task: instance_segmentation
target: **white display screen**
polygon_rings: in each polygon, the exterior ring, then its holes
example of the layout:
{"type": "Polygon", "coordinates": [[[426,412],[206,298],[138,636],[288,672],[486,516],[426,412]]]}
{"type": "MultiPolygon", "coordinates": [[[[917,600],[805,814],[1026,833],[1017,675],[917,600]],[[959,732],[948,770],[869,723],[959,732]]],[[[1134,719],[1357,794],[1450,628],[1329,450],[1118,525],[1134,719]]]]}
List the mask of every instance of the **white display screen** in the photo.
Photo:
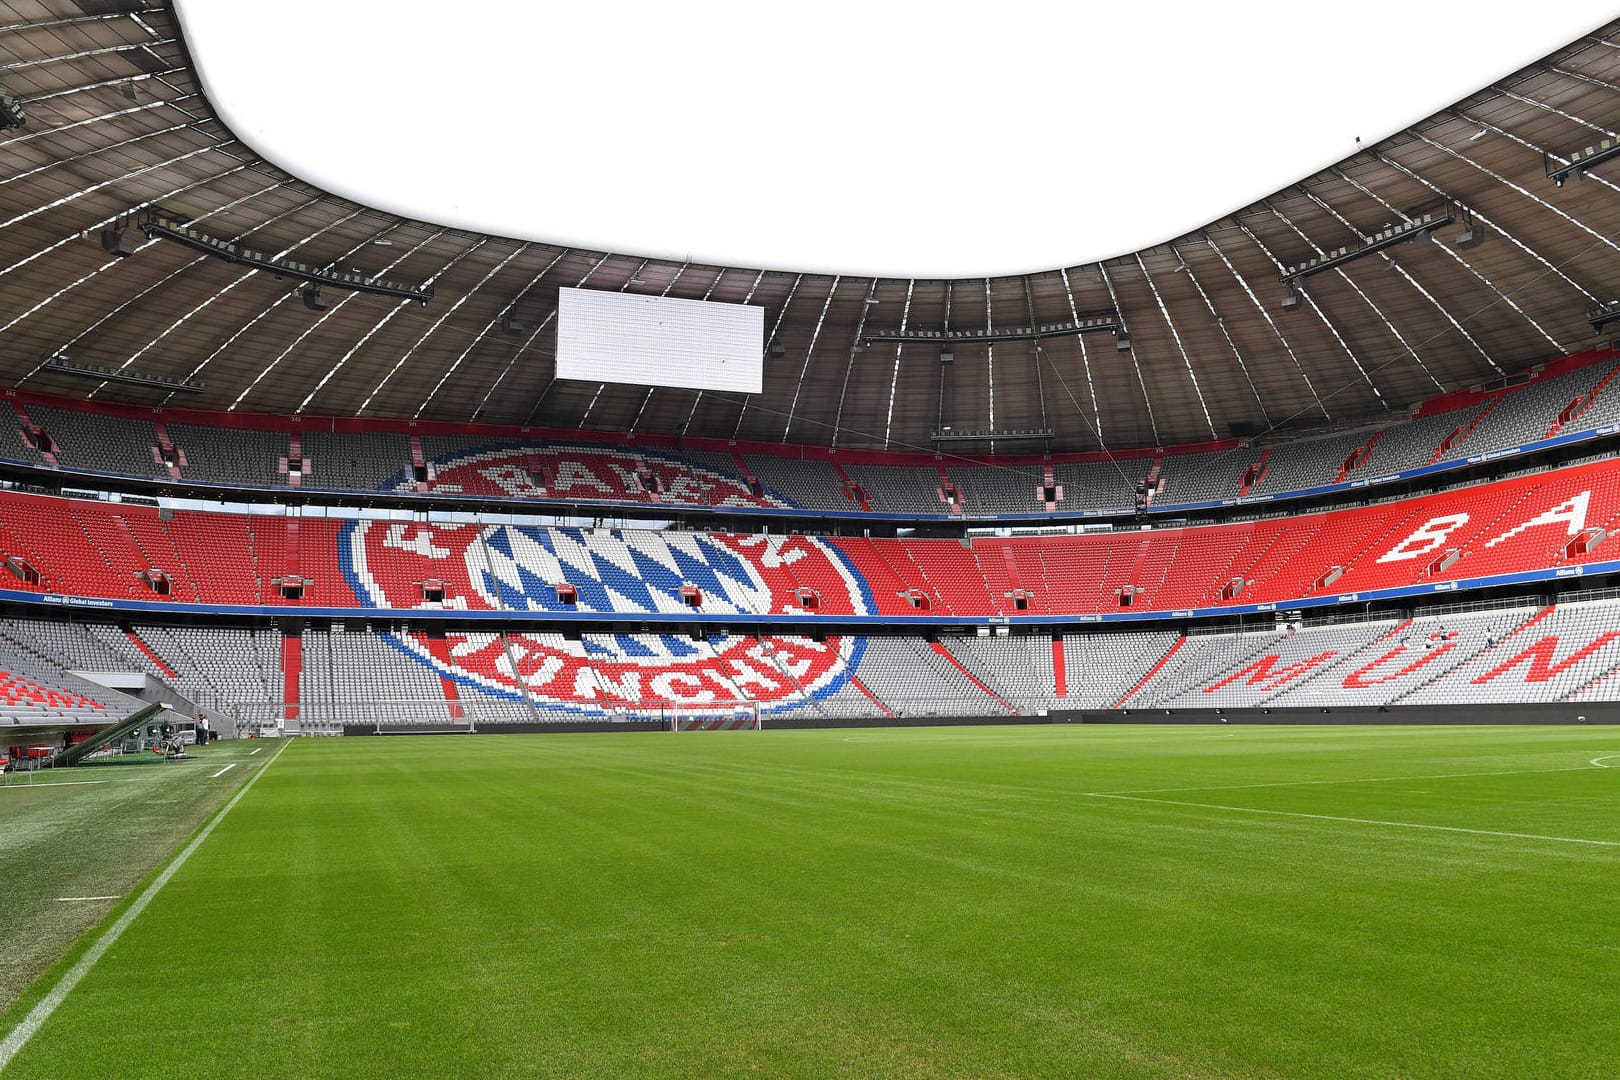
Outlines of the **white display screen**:
{"type": "Polygon", "coordinates": [[[762,392],[763,307],[570,288],[560,288],[557,339],[557,378],[750,393],[762,392]]]}

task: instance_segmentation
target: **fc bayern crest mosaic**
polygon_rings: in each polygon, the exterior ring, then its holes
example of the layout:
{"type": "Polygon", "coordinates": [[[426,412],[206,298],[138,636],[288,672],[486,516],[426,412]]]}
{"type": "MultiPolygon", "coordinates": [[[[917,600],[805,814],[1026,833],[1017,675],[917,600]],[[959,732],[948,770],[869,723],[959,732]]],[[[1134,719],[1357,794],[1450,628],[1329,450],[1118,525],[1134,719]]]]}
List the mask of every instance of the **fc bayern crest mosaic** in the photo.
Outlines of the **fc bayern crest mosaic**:
{"type": "MultiPolygon", "coordinates": [[[[869,587],[842,551],[820,538],[562,527],[354,521],[343,530],[340,557],[348,580],[362,606],[400,610],[431,608],[525,612],[691,614],[694,599],[703,614],[805,614],[807,598],[824,613],[864,615],[875,610],[869,587]],[[443,590],[443,602],[427,602],[423,585],[443,590]]],[[[679,633],[587,634],[574,641],[555,633],[451,633],[441,642],[416,633],[389,636],[391,643],[446,678],[500,697],[529,698],[555,708],[593,712],[663,703],[697,706],[748,699],[775,710],[838,691],[860,658],[862,639],[713,635],[697,642],[679,633]]],[[[537,481],[533,452],[481,450],[452,457],[436,468],[437,488],[483,492],[491,483],[503,489],[537,481]]],[[[580,460],[554,454],[548,479],[614,485],[623,479],[609,467],[647,471],[647,455],[611,455],[594,449],[580,460]]],[[[704,485],[712,492],[724,483],[752,498],[743,481],[680,463],[666,484],[704,485]]]]}
{"type": "MultiPolygon", "coordinates": [[[[549,443],[523,446],[500,445],[462,451],[432,463],[427,491],[495,497],[574,499],[733,506],[785,507],[792,504],[769,491],[756,495],[739,473],[702,466],[652,450],[625,451],[586,443],[549,443]]],[[[405,490],[413,486],[403,475],[394,485],[405,490]]]]}

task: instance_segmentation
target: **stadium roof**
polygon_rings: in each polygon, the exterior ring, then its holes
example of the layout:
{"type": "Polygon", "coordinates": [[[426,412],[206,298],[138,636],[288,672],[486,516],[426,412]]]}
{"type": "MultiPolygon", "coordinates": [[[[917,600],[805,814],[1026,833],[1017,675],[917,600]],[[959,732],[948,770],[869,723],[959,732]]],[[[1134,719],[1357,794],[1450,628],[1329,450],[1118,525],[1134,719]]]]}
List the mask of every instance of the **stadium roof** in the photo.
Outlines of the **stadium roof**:
{"type": "Polygon", "coordinates": [[[1411,17],[1408,0],[1302,6],[1294,0],[1055,5],[1042,0],[1000,0],[991,11],[968,0],[935,0],[921,19],[914,5],[820,0],[811,19],[801,7],[734,0],[622,0],[617,4],[499,2],[447,19],[435,0],[295,0],[270,19],[242,0],[185,0],[177,10],[207,95],[226,124],[279,167],[341,195],[396,214],[524,239],[723,265],[901,278],[1001,277],[1111,258],[1193,230],[1418,120],[1616,16],[1612,0],[1563,0],[1526,21],[1521,5],[1428,0],[1425,23],[1468,26],[1468,48],[1438,48],[1389,31],[1411,17]],[[287,72],[263,56],[296,57],[299,71],[328,73],[341,91],[289,94],[287,72]],[[1399,78],[1368,78],[1362,57],[1403,58],[1399,78]]]}
{"type": "MultiPolygon", "coordinates": [[[[1559,186],[1547,175],[1620,134],[1620,23],[1613,23],[1451,107],[1241,211],[1168,243],[1100,263],[992,279],[916,280],[719,267],[514,240],[409,220],[337,197],[266,162],[221,122],[205,95],[170,6],[102,0],[0,0],[0,87],[22,103],[28,126],[0,133],[0,380],[43,392],[236,411],[333,413],[693,434],[846,446],[930,446],[938,430],[1050,431],[1053,449],[1126,448],[1378,419],[1441,391],[1474,384],[1596,341],[1587,305],[1620,297],[1610,275],[1620,249],[1620,199],[1603,163],[1559,186]],[[551,373],[557,287],[572,285],[760,304],[777,349],[766,360],[765,393],[753,396],[557,381],[551,373]],[[431,303],[329,286],[322,311],[301,302],[302,284],[127,227],[128,258],[104,251],[103,234],[144,206],[158,206],[207,236],[309,266],[434,288],[431,303]],[[1050,327],[1117,310],[1125,336],[1057,334],[1038,341],[950,342],[951,363],[941,364],[941,342],[861,344],[881,332],[1050,327]],[[1335,267],[1311,267],[1289,309],[1280,272],[1416,222],[1426,213],[1454,218],[1425,238],[1404,239],[1335,267]],[[94,381],[42,367],[64,353],[75,363],[206,383],[202,392],[94,381]],[[1472,221],[1476,243],[1458,243],[1472,221]]],[[[1008,435],[995,448],[1012,452],[1044,445],[1008,435]]],[[[1197,174],[1168,147],[1162,166],[1197,174]]]]}

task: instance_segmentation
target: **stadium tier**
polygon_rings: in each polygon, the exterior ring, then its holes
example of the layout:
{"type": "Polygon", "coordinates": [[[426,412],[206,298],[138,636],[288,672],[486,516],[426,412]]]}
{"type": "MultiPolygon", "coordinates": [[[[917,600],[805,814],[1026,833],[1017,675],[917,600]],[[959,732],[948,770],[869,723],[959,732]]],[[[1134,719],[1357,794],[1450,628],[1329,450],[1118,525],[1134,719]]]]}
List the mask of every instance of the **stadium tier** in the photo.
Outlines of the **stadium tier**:
{"type": "MultiPolygon", "coordinates": [[[[6,622],[0,625],[0,725],[26,728],[104,726],[133,713],[140,705],[128,697],[72,673],[50,656],[47,646],[27,628],[6,622]]],[[[8,738],[0,738],[0,747],[12,741],[8,738]]],[[[116,668],[96,670],[122,670],[123,663],[116,668]]]]}
{"type": "Polygon", "coordinates": [[[503,524],[403,522],[304,516],[254,516],[0,492],[0,547],[6,588],[14,593],[174,604],[512,613],[557,616],[691,616],[1017,619],[1247,610],[1361,598],[1402,590],[1449,591],[1521,578],[1570,576],[1608,565],[1614,553],[1609,534],[1620,525],[1620,472],[1608,459],[1423,496],[1315,513],[1215,525],[1096,533],[955,539],[826,537],[503,524]]]}
{"type": "Polygon", "coordinates": [[[1131,513],[1139,485],[1147,487],[1149,512],[1283,498],[1340,486],[1363,486],[1550,445],[1609,437],[1620,414],[1620,389],[1613,384],[1620,355],[1606,348],[1553,361],[1511,386],[1463,392],[1425,403],[1405,422],[1254,446],[1237,443],[1117,454],[1062,454],[974,459],[910,453],[705,443],[653,438],[632,443],[601,433],[533,432],[435,424],[431,433],[388,423],[162,412],[163,420],[133,409],[87,412],[85,404],[18,394],[0,425],[0,461],[85,475],[220,485],[562,502],[821,511],[859,516],[1004,518],[1015,515],[1131,513]]]}
{"type": "Polygon", "coordinates": [[[298,636],[250,629],[46,623],[0,619],[0,715],[19,725],[103,723],[130,710],[123,698],[68,673],[69,657],[104,671],[135,670],[168,680],[215,715],[248,730],[272,725],[305,732],[338,730],[346,725],[460,725],[662,719],[677,713],[703,715],[744,705],[763,717],[818,720],[1038,716],[1053,713],[1269,708],[1295,709],[1620,700],[1620,600],[1598,599],[1324,625],[1191,634],[1161,630],[994,636],[832,635],[818,639],[793,635],[503,632],[304,628],[298,636]]]}
{"type": "Polygon", "coordinates": [[[15,605],[104,607],[137,625],[17,618],[0,625],[6,705],[44,722],[75,724],[108,708],[72,671],[135,672],[169,684],[203,708],[242,727],[322,732],[357,724],[468,725],[615,720],[719,722],[727,708],[815,720],[1022,716],[1082,710],[1298,708],[1601,700],[1620,698],[1620,605],[1606,599],[1552,606],[1538,600],[1483,611],[1260,629],[1076,631],[1073,623],[1326,609],[1380,597],[1427,595],[1611,571],[1609,533],[1620,525],[1620,469],[1607,459],[1402,500],[1207,526],[960,539],[845,537],[250,515],[0,491],[4,598],[15,605]],[[149,623],[160,611],[335,616],[352,624],[235,628],[149,623]],[[449,622],[482,614],[499,620],[480,632],[449,622]],[[385,618],[393,627],[361,627],[354,619],[385,618]]]}

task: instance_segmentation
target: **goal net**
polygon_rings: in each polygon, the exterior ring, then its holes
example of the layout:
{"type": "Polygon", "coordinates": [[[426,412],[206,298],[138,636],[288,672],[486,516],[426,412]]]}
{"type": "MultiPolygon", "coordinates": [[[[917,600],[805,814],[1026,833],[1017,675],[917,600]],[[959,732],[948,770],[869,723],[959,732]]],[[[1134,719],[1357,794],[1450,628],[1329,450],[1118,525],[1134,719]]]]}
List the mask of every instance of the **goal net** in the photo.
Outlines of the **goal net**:
{"type": "Polygon", "coordinates": [[[698,708],[685,707],[667,711],[668,728],[672,731],[707,731],[758,730],[762,726],[757,702],[744,702],[718,707],[713,706],[698,708]]]}

